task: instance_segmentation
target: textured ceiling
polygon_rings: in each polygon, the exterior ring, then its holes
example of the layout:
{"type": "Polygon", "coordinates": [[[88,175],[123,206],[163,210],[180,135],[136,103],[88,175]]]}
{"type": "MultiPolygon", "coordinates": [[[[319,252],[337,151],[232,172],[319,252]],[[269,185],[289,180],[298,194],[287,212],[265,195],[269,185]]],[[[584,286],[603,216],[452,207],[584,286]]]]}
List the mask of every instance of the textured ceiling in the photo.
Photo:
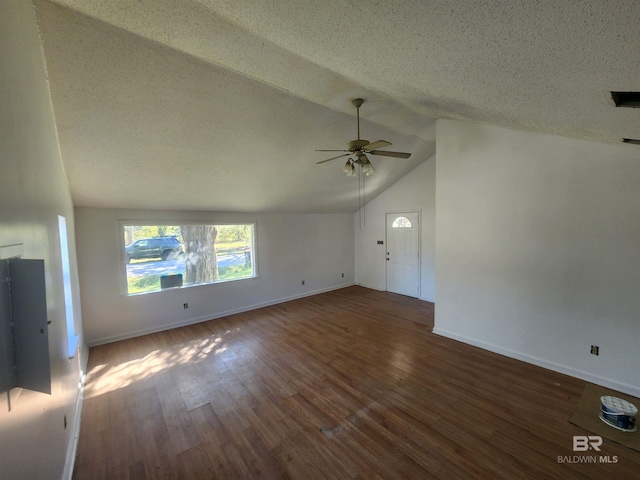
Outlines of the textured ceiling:
{"type": "Polygon", "coordinates": [[[367,178],[367,197],[372,198],[435,153],[434,118],[455,118],[608,143],[619,143],[621,137],[640,138],[640,109],[614,109],[608,91],[640,90],[640,2],[633,0],[601,1],[375,1],[225,0],[61,0],[54,2],[36,0],[62,156],[76,206],[246,211],[353,212],[358,208],[358,180],[342,175],[343,159],[317,166],[315,162],[331,156],[313,150],[343,147],[356,136],[355,110],[349,101],[359,96],[367,100],[361,110],[362,138],[392,141],[392,150],[413,152],[410,160],[372,156],[377,175],[367,178]]]}

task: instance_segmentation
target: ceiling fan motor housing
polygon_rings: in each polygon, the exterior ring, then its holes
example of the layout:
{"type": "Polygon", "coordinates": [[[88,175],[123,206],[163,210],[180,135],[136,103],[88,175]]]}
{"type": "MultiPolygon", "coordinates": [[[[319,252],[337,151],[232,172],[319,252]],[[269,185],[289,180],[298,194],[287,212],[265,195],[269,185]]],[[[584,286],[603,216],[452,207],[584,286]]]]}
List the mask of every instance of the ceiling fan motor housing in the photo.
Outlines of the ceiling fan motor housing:
{"type": "Polygon", "coordinates": [[[367,140],[353,140],[348,143],[348,150],[352,152],[360,151],[361,150],[366,146],[370,144],[371,143],[367,140]]]}

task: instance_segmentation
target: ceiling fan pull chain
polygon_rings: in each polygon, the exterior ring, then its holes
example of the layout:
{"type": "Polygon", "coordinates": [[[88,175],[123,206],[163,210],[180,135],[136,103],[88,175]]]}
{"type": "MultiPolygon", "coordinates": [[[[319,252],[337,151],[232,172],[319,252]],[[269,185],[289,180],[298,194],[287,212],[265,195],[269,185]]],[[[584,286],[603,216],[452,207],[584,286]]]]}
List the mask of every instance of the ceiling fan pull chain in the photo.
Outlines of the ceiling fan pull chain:
{"type": "Polygon", "coordinates": [[[366,187],[365,180],[366,182],[365,176],[363,171],[363,223],[366,228],[366,187]]]}
{"type": "Polygon", "coordinates": [[[362,230],[363,223],[362,222],[362,180],[363,176],[362,169],[358,168],[359,189],[358,193],[359,207],[358,212],[359,210],[359,222],[360,230],[362,230]]]}

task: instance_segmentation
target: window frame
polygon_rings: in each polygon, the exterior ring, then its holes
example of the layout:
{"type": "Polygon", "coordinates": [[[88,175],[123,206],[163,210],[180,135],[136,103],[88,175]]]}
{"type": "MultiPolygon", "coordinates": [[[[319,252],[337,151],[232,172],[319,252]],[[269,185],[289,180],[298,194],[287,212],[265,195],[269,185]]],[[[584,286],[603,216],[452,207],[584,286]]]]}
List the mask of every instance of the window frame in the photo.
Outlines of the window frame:
{"type": "Polygon", "coordinates": [[[118,257],[120,265],[119,269],[120,296],[129,297],[152,294],[164,293],[170,291],[179,290],[190,288],[204,287],[243,281],[249,281],[259,277],[258,268],[259,263],[258,258],[256,242],[258,225],[256,219],[233,221],[217,221],[208,219],[198,220],[181,220],[173,218],[164,218],[153,220],[140,220],[120,219],[117,221],[118,241],[119,250],[118,257]],[[247,277],[216,281],[163,289],[153,290],[144,292],[128,293],[128,287],[127,266],[125,252],[125,241],[124,228],[128,226],[179,226],[182,225],[213,225],[217,226],[234,225],[251,225],[251,260],[253,271],[253,275],[247,277]]]}

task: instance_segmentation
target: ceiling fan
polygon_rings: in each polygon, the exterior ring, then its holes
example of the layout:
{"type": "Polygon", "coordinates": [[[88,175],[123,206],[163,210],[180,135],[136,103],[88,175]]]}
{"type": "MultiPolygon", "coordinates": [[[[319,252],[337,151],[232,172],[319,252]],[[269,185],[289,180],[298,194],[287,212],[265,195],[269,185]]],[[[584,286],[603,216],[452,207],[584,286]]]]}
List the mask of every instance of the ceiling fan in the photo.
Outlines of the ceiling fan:
{"type": "Polygon", "coordinates": [[[375,171],[366,154],[402,158],[406,159],[410,157],[410,153],[379,150],[380,148],[384,148],[393,144],[384,140],[380,140],[370,143],[368,140],[360,139],[359,109],[365,101],[361,97],[351,101],[357,110],[357,126],[358,138],[349,142],[347,150],[315,150],[325,152],[349,152],[321,161],[315,163],[320,164],[344,157],[350,157],[343,168],[343,172],[348,176],[356,176],[356,165],[360,166],[364,175],[368,176],[373,175],[375,171]]]}

